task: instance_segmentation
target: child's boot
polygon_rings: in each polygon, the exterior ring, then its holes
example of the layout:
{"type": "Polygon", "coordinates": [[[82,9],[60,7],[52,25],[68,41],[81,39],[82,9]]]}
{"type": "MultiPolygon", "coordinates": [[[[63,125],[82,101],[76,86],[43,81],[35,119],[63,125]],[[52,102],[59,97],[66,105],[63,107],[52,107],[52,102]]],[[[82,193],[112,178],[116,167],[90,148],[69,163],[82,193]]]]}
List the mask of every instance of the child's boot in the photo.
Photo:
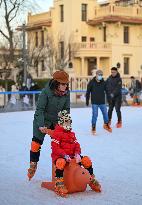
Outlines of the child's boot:
{"type": "Polygon", "coordinates": [[[68,191],[64,184],[64,180],[61,176],[61,178],[56,178],[55,183],[55,190],[56,194],[62,197],[67,197],[68,191]]]}
{"type": "Polygon", "coordinates": [[[92,177],[91,181],[89,185],[93,191],[97,192],[101,192],[101,186],[97,180],[96,180],[94,175],[90,176],[92,177]]]}
{"type": "Polygon", "coordinates": [[[30,181],[34,175],[36,171],[37,167],[37,162],[30,162],[30,169],[29,167],[27,175],[29,179],[29,181],[30,181]]]}

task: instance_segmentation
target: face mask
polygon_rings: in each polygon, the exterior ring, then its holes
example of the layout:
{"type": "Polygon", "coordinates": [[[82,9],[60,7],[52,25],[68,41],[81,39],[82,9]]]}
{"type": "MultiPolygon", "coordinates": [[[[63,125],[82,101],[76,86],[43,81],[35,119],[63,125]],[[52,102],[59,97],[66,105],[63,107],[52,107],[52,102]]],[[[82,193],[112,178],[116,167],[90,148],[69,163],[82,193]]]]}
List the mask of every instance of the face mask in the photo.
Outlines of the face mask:
{"type": "Polygon", "coordinates": [[[103,76],[102,75],[98,75],[97,78],[97,80],[101,81],[103,78],[103,76]]]}

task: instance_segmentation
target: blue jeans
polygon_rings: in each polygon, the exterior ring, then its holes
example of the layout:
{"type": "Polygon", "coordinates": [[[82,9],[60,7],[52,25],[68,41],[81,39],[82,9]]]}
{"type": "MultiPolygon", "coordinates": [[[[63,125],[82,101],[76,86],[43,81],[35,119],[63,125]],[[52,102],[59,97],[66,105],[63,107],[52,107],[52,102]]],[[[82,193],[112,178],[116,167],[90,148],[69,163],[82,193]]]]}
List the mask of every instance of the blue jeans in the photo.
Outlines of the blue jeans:
{"type": "Polygon", "coordinates": [[[99,107],[101,111],[103,116],[104,122],[104,123],[108,123],[109,119],[108,121],[108,117],[107,108],[105,104],[98,105],[94,104],[92,104],[92,125],[96,125],[98,114],[98,109],[99,107]]]}

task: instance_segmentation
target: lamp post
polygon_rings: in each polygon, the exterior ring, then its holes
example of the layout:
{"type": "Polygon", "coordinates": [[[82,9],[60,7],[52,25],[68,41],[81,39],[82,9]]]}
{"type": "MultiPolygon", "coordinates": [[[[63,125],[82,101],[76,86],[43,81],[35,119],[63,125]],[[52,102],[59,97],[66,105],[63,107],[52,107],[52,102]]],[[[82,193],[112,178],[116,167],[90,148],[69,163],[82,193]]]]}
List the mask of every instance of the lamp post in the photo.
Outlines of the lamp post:
{"type": "Polygon", "coordinates": [[[26,27],[24,23],[22,26],[23,43],[23,47],[22,51],[23,57],[23,64],[24,78],[24,83],[27,84],[27,69],[26,54],[26,40],[25,31],[25,27],[26,27]]]}

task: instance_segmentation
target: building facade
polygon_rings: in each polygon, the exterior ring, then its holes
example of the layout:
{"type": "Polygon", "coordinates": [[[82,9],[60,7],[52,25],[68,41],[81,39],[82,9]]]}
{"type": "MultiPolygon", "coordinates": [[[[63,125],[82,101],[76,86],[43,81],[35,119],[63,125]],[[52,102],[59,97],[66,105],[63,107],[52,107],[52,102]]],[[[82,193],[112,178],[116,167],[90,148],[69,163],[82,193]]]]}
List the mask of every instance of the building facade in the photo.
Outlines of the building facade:
{"type": "Polygon", "coordinates": [[[26,28],[28,36],[28,49],[31,56],[31,74],[36,78],[49,78],[55,67],[55,62],[59,62],[56,68],[62,64],[72,76],[78,77],[91,76],[96,69],[102,69],[106,78],[110,73],[110,68],[113,66],[117,66],[122,77],[124,78],[128,78],[133,75],[137,77],[141,78],[142,74],[142,60],[141,56],[142,50],[142,11],[141,2],[124,1],[117,1],[111,0],[100,5],[96,0],[53,0],[53,7],[48,12],[34,15],[29,12],[28,19],[27,28],[26,28]]]}

